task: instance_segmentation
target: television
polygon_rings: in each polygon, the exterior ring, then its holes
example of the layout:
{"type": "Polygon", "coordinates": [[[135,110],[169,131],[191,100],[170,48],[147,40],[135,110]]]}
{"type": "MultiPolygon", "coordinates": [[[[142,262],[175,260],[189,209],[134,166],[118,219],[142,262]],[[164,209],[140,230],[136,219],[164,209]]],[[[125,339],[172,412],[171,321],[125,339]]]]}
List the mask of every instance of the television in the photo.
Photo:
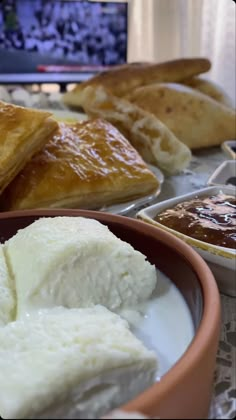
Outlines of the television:
{"type": "Polygon", "coordinates": [[[71,83],[82,81],[88,78],[92,74],[123,63],[127,62],[128,30],[128,2],[76,0],[0,0],[0,83],[71,83]]]}

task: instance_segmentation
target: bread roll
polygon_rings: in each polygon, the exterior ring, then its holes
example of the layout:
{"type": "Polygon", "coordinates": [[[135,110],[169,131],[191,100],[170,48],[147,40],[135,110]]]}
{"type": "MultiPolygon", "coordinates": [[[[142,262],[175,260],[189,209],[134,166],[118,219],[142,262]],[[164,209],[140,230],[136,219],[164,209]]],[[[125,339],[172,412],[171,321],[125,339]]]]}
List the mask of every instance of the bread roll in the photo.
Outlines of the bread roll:
{"type": "Polygon", "coordinates": [[[12,323],[0,330],[0,416],[6,419],[77,419],[98,418],[106,414],[111,410],[129,401],[142,392],[154,382],[157,365],[156,357],[154,353],[146,349],[143,345],[129,330],[128,324],[118,316],[101,307],[94,307],[89,309],[75,310],[61,308],[44,312],[37,316],[32,316],[24,320],[12,323]]]}
{"type": "Polygon", "coordinates": [[[74,90],[65,94],[63,100],[65,104],[74,107],[83,107],[83,103],[81,101],[81,94],[84,88],[89,86],[96,87],[100,85],[109,90],[113,94],[120,97],[124,97],[126,95],[132,90],[140,86],[144,86],[156,82],[179,82],[199,74],[206,72],[210,69],[211,65],[209,60],[202,58],[192,58],[186,59],[184,58],[156,64],[151,63],[129,64],[118,66],[111,70],[102,73],[95,76],[89,80],[76,86],[74,90]]]}
{"type": "Polygon", "coordinates": [[[129,99],[132,103],[146,111],[150,112],[163,122],[179,139],[191,149],[196,149],[219,145],[223,142],[227,140],[236,138],[236,116],[235,111],[230,108],[226,107],[208,96],[196,90],[180,84],[162,83],[140,88],[134,91],[129,95],[129,99]]]}
{"type": "Polygon", "coordinates": [[[151,265],[141,253],[133,249],[131,245],[122,241],[110,232],[108,228],[95,220],[75,217],[58,217],[54,218],[42,218],[19,232],[5,244],[5,251],[15,279],[16,285],[18,318],[44,308],[51,308],[57,306],[63,306],[69,308],[79,308],[88,307],[98,304],[104,305],[109,309],[115,311],[123,307],[128,307],[144,301],[150,297],[156,285],[157,280],[155,267],[151,265]]]}
{"type": "Polygon", "coordinates": [[[146,162],[155,165],[168,174],[174,174],[187,167],[191,159],[191,153],[189,149],[175,137],[175,136],[164,124],[153,115],[145,111],[124,99],[113,96],[101,86],[97,88],[91,87],[85,88],[81,97],[84,108],[89,115],[93,117],[102,117],[118,128],[132,144],[141,155],[146,162]]]}
{"type": "Polygon", "coordinates": [[[198,90],[198,91],[209,96],[213,99],[221,103],[226,106],[231,107],[233,106],[231,100],[227,94],[226,94],[222,88],[215,83],[207,79],[205,79],[201,77],[194,77],[192,78],[181,82],[185,85],[198,90]]]}

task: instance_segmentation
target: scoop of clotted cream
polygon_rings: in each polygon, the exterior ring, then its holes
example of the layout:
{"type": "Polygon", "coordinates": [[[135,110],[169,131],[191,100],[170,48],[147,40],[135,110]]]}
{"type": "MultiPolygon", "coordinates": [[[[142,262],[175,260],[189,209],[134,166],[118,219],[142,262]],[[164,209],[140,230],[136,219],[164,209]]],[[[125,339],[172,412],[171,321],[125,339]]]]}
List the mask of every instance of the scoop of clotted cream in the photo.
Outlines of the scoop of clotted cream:
{"type": "Polygon", "coordinates": [[[107,227],[95,220],[78,217],[57,217],[53,218],[42,218],[20,231],[5,244],[5,251],[16,283],[18,318],[32,311],[59,306],[70,308],[79,308],[88,307],[98,304],[106,306],[110,310],[115,311],[121,308],[135,305],[144,301],[150,297],[156,285],[156,270],[146,259],[144,255],[137,251],[129,244],[116,237],[107,227]]]}
{"type": "Polygon", "coordinates": [[[0,329],[0,416],[6,419],[45,418],[77,419],[98,418],[115,408],[127,402],[143,391],[154,382],[157,365],[155,353],[146,349],[142,343],[130,332],[128,323],[115,314],[103,307],[98,306],[87,309],[71,309],[59,308],[47,310],[24,319],[13,322],[0,329]]]}

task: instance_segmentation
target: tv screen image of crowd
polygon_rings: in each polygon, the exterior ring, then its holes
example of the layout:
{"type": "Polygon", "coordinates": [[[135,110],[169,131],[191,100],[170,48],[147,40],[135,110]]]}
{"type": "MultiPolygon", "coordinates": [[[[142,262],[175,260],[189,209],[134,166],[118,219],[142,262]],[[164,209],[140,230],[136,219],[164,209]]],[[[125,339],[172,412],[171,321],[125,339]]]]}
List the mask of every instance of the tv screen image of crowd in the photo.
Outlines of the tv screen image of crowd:
{"type": "Polygon", "coordinates": [[[93,67],[118,65],[125,63],[127,59],[128,6],[126,2],[123,3],[57,0],[0,0],[0,73],[31,72],[38,71],[48,65],[89,66],[93,67]]]}

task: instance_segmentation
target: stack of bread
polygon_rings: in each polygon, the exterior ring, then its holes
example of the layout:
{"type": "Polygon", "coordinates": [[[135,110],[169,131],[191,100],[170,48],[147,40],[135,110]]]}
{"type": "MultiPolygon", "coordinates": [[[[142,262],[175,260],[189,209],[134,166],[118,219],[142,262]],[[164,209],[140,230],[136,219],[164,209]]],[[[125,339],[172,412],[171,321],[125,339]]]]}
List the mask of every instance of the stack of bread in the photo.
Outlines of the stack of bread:
{"type": "MultiPolygon", "coordinates": [[[[193,150],[201,148],[220,145],[224,140],[236,138],[236,128],[235,113],[230,100],[220,87],[199,75],[210,70],[211,64],[209,60],[201,58],[194,58],[190,59],[180,59],[158,64],[133,64],[122,66],[96,76],[92,79],[77,86],[72,91],[65,94],[64,101],[68,106],[83,108],[89,116],[101,116],[105,118],[126,134],[128,138],[147,161],[159,164],[158,159],[160,148],[164,151],[168,150],[177,138],[181,143],[193,150]]],[[[173,171],[181,167],[181,159],[176,162],[170,162],[173,171]]],[[[162,168],[170,171],[169,163],[165,162],[162,168]]]]}

